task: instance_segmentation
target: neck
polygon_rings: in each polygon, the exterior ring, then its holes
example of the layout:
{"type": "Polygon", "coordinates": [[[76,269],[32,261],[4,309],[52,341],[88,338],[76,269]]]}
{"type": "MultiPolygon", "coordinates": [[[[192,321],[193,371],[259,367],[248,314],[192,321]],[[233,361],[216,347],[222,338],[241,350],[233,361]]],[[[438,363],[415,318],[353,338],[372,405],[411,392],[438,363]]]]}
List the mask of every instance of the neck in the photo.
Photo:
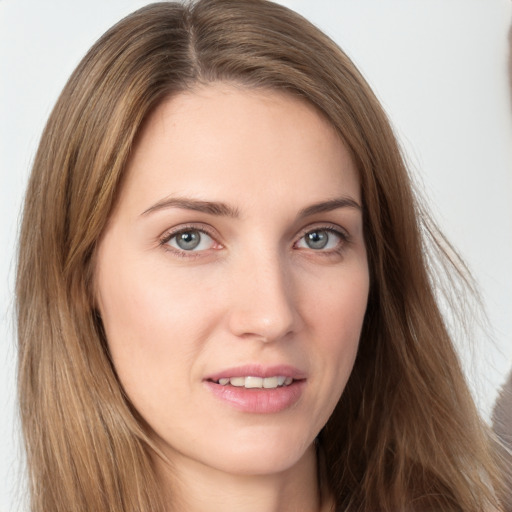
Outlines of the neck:
{"type": "Polygon", "coordinates": [[[172,467],[162,462],[157,463],[158,472],[164,488],[168,490],[165,497],[168,504],[167,512],[173,512],[177,510],[189,512],[226,512],[230,511],[257,512],[303,512],[322,511],[322,499],[318,482],[317,460],[314,446],[311,446],[294,466],[284,471],[275,474],[253,475],[227,473],[191,460],[172,460],[172,467]]]}

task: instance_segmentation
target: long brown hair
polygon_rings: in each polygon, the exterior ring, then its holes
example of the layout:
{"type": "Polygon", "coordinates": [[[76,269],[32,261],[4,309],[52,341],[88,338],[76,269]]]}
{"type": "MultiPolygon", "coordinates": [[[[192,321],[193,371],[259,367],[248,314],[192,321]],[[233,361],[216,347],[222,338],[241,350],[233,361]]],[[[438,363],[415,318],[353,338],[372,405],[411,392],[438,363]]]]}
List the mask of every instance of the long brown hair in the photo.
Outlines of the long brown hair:
{"type": "Polygon", "coordinates": [[[324,34],[291,10],[263,0],[201,0],[187,5],[163,2],[144,7],[115,25],[90,50],[68,81],[48,121],[36,157],[26,197],[20,240],[17,285],[19,356],[19,397],[30,479],[33,512],[95,511],[132,512],[163,510],[152,463],[155,452],[146,428],[122,390],[110,360],[100,319],[94,310],[94,250],[110,216],[135,137],[148,113],[166,98],[199,85],[221,80],[252,88],[276,89],[304,98],[332,123],[353,157],[360,174],[371,279],[370,295],[356,364],[340,402],[320,435],[328,471],[328,482],[338,510],[381,511],[413,510],[480,511],[490,508],[498,485],[488,433],[474,406],[434,295],[431,262],[424,255],[429,246],[448,258],[435,229],[418,207],[397,142],[379,102],[348,57],[324,34]]]}

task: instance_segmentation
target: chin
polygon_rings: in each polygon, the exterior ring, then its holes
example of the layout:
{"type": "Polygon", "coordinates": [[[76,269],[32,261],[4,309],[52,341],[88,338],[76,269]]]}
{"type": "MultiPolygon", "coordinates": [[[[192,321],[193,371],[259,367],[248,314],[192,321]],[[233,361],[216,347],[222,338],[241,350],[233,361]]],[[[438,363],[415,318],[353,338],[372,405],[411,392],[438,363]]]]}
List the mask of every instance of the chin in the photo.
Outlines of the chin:
{"type": "Polygon", "coordinates": [[[248,440],[232,440],[225,448],[220,460],[217,464],[218,469],[230,473],[235,473],[241,475],[266,475],[284,472],[300,463],[310,455],[314,455],[314,436],[307,439],[299,439],[286,433],[279,436],[268,435],[248,440]]]}

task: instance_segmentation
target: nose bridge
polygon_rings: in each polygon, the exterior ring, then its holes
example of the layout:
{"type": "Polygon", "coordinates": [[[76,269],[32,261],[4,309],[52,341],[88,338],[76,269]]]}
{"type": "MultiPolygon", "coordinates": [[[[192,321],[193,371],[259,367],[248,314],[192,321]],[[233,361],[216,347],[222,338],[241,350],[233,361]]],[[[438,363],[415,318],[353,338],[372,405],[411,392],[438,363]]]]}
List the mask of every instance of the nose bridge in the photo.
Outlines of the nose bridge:
{"type": "Polygon", "coordinates": [[[242,255],[237,259],[230,292],[232,298],[229,316],[230,331],[237,336],[260,338],[263,341],[273,341],[283,337],[295,330],[297,326],[298,313],[296,307],[294,295],[293,278],[285,258],[272,248],[259,246],[258,250],[242,255]]]}

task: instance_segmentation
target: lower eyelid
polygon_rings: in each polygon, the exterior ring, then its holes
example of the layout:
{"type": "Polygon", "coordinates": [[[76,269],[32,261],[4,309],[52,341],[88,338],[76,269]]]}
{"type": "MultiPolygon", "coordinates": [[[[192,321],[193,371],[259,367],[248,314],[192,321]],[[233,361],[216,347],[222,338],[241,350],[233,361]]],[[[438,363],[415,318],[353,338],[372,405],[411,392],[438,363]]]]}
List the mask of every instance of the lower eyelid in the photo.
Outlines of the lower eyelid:
{"type": "MultiPolygon", "coordinates": [[[[206,236],[211,239],[210,245],[214,245],[217,244],[215,238],[203,229],[194,228],[181,228],[177,230],[169,232],[160,237],[159,244],[163,249],[179,257],[196,257],[205,251],[209,250],[209,247],[204,249],[195,249],[187,250],[170,244],[170,242],[182,233],[189,231],[198,231],[202,236],[206,236]]],[[[200,244],[204,242],[201,241],[200,244]]]]}

